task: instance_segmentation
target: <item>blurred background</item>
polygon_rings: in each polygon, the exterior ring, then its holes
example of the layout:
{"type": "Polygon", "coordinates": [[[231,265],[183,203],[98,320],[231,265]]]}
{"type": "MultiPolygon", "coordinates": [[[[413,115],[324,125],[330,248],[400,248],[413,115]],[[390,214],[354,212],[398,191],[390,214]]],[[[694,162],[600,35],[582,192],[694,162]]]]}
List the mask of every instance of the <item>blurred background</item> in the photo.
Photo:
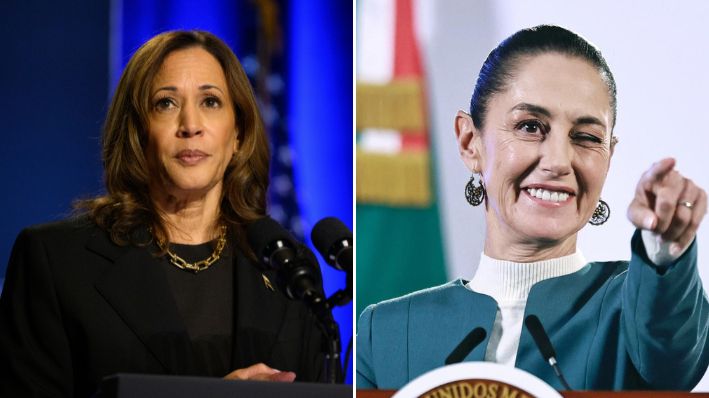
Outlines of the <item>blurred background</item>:
{"type": "MultiPolygon", "coordinates": [[[[0,177],[4,192],[0,204],[5,213],[0,228],[0,287],[15,237],[23,227],[68,217],[74,199],[93,196],[103,192],[100,139],[102,125],[112,93],[124,66],[132,54],[143,42],[163,31],[177,29],[199,29],[211,31],[230,45],[242,63],[254,86],[271,139],[272,149],[272,168],[269,210],[272,216],[309,244],[310,230],[317,221],[326,216],[336,216],[352,229],[353,166],[352,151],[353,5],[346,1],[315,0],[291,2],[286,0],[213,0],[200,2],[183,0],[79,0],[70,2],[9,0],[0,2],[0,36],[5,38],[0,74],[4,95],[0,96],[0,115],[6,135],[0,148],[0,177]]],[[[334,310],[340,325],[344,352],[352,333],[352,304],[334,310]]],[[[345,273],[332,270],[321,259],[327,295],[345,286],[345,273]]],[[[352,368],[350,360],[346,382],[352,383],[352,368]]]]}
{"type": "MultiPolygon", "coordinates": [[[[356,13],[357,145],[357,296],[356,315],[369,304],[461,277],[468,280],[475,272],[484,239],[484,209],[472,207],[464,199],[464,187],[471,174],[459,158],[453,127],[456,110],[467,110],[479,69],[490,51],[502,40],[518,30],[541,24],[557,24],[575,31],[600,48],[614,74],[618,88],[618,119],[614,132],[619,138],[602,196],[612,210],[610,220],[600,227],[587,226],[580,234],[579,247],[589,261],[629,259],[632,227],[625,215],[639,177],[654,162],[669,155],[678,159],[676,169],[709,191],[709,141],[702,110],[709,87],[709,55],[706,44],[709,3],[702,1],[664,2],[659,0],[619,2],[610,0],[589,2],[500,0],[454,1],[413,0],[396,13],[394,0],[358,0],[356,13]]],[[[700,273],[706,287],[709,283],[709,220],[706,216],[698,233],[700,273]]],[[[709,391],[707,375],[696,390],[709,391]]]]}

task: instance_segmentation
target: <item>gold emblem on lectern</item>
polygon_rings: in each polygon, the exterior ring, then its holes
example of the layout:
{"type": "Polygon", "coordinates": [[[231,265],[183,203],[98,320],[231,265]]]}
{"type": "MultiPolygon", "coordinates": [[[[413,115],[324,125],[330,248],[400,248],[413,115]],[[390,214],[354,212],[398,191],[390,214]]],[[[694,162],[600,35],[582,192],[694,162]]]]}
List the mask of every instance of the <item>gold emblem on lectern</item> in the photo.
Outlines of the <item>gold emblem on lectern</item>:
{"type": "Polygon", "coordinates": [[[432,389],[421,395],[420,398],[534,398],[534,396],[527,392],[511,385],[501,382],[493,380],[469,379],[471,380],[461,380],[439,386],[432,389]]]}

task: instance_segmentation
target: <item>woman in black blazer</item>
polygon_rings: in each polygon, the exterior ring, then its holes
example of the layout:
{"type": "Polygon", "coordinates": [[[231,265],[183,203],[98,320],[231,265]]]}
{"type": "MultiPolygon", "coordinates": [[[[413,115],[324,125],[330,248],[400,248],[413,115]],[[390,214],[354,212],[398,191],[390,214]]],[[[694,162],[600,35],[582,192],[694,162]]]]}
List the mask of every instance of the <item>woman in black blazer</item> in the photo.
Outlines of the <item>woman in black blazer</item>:
{"type": "Polygon", "coordinates": [[[268,143],[250,85],[238,60],[225,43],[207,32],[177,31],[158,35],[139,48],[125,68],[108,113],[102,142],[107,195],[82,202],[83,215],[66,221],[24,229],[18,238],[11,256],[0,306],[0,396],[26,396],[79,397],[92,395],[102,377],[119,372],[214,376],[240,379],[316,381],[322,379],[321,333],[314,318],[302,303],[288,300],[271,281],[275,277],[257,265],[256,257],[245,241],[245,227],[265,214],[269,159],[268,143]]]}

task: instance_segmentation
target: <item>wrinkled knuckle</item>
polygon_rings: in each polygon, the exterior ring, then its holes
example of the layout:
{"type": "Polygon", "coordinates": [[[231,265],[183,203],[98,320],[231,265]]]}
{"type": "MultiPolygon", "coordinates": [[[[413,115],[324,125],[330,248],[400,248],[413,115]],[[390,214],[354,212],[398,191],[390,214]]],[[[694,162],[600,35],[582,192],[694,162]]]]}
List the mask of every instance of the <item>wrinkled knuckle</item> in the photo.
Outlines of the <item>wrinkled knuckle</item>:
{"type": "Polygon", "coordinates": [[[669,212],[673,209],[674,205],[669,201],[666,199],[659,199],[657,203],[657,207],[660,212],[669,212]]]}

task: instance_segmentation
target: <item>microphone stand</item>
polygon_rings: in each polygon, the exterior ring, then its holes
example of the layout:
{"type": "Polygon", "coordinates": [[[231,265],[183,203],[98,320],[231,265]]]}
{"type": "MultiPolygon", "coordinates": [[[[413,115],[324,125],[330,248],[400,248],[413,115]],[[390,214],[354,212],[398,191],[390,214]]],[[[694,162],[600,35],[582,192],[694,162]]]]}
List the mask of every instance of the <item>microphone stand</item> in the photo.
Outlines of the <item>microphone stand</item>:
{"type": "Polygon", "coordinates": [[[337,305],[342,305],[344,293],[340,290],[327,299],[319,302],[307,301],[317,320],[321,330],[326,338],[323,342],[322,349],[325,355],[325,371],[327,384],[339,384],[343,383],[343,373],[340,359],[341,343],[339,327],[332,314],[332,308],[337,305]]]}
{"type": "Polygon", "coordinates": [[[331,311],[335,306],[343,306],[350,302],[352,298],[352,273],[347,273],[347,285],[345,289],[340,289],[324,301],[324,307],[325,311],[321,312],[318,318],[323,328],[327,338],[325,351],[326,355],[326,368],[327,382],[331,384],[340,383],[344,383],[344,376],[340,359],[341,345],[339,326],[335,321],[331,311]]]}
{"type": "Polygon", "coordinates": [[[334,296],[326,299],[319,288],[322,280],[317,259],[304,245],[298,245],[286,230],[275,221],[267,216],[250,225],[247,229],[247,235],[251,244],[262,257],[260,262],[277,270],[279,287],[283,288],[288,298],[302,300],[315,316],[319,327],[327,338],[321,350],[325,352],[327,382],[333,384],[343,381],[340,354],[341,348],[339,327],[333,317],[331,309],[335,306],[344,304],[351,300],[352,292],[352,279],[350,271],[348,281],[347,292],[338,291],[334,296]]]}
{"type": "Polygon", "coordinates": [[[326,380],[330,384],[340,384],[343,382],[342,367],[340,359],[341,344],[340,337],[339,327],[337,323],[334,319],[330,310],[327,310],[329,317],[319,317],[326,336],[326,341],[324,342],[326,380]]]}
{"type": "Polygon", "coordinates": [[[340,384],[344,382],[344,376],[340,359],[341,343],[339,327],[332,314],[332,309],[337,306],[343,306],[351,301],[353,288],[352,277],[352,273],[347,273],[347,285],[345,289],[341,289],[325,300],[313,297],[303,297],[304,302],[311,308],[326,339],[323,343],[322,349],[325,355],[326,363],[326,381],[330,384],[340,384]]]}

